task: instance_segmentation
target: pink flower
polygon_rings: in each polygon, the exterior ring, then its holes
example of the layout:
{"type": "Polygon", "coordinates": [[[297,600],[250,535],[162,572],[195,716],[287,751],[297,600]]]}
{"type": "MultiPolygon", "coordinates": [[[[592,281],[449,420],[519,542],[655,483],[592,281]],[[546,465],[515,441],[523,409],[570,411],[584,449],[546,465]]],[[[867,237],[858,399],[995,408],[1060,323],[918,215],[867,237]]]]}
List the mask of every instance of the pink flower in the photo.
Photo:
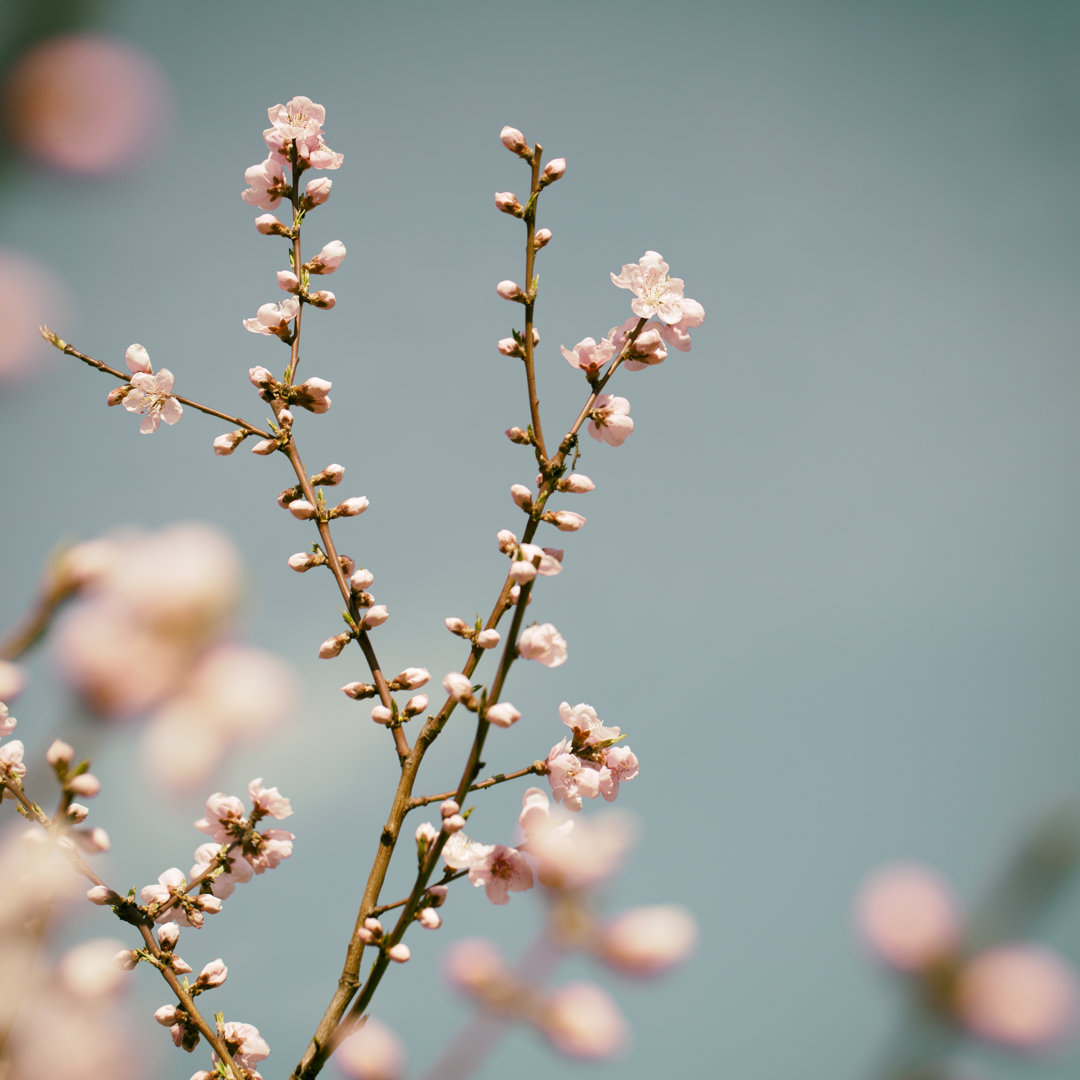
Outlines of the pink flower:
{"type": "Polygon", "coordinates": [[[665,325],[661,330],[661,335],[668,344],[681,351],[686,352],[691,348],[689,330],[698,327],[704,322],[704,307],[694,299],[684,298],[678,301],[683,314],[681,320],[673,324],[665,325]]]}
{"type": "Polygon", "coordinates": [[[580,811],[584,798],[594,799],[600,794],[600,772],[593,762],[584,761],[571,751],[569,740],[564,739],[551,750],[546,761],[548,777],[554,799],[573,811],[580,811]]]}
{"type": "Polygon", "coordinates": [[[517,849],[501,845],[494,845],[488,849],[486,854],[470,865],[468,876],[474,886],[484,885],[488,900],[497,905],[503,905],[509,902],[509,891],[524,891],[533,887],[533,874],[523,855],[517,849]]]}
{"type": "Polygon", "coordinates": [[[310,135],[317,135],[321,130],[325,117],[325,108],[313,102],[308,97],[300,95],[292,98],[284,105],[278,104],[268,109],[268,118],[272,126],[290,140],[303,139],[310,135]]]}
{"type": "Polygon", "coordinates": [[[129,370],[133,373],[153,373],[147,350],[141,344],[131,344],[125,352],[125,362],[129,370]]]}
{"type": "Polygon", "coordinates": [[[334,241],[327,243],[313,259],[303,265],[310,274],[328,274],[334,272],[342,263],[346,255],[345,245],[340,241],[334,241]]]}
{"type": "Polygon", "coordinates": [[[1076,1026],[1080,996],[1075,973],[1055,952],[1034,945],[1010,944],[991,949],[976,956],[961,967],[956,986],[956,1009],[960,1020],[981,1037],[1019,1050],[1036,1051],[1052,1048],[1066,1038],[1076,1026]]]}
{"type": "Polygon", "coordinates": [[[552,623],[532,625],[522,632],[518,642],[518,652],[523,658],[535,660],[549,667],[556,667],[561,665],[567,660],[567,644],[552,623]]]}
{"type": "Polygon", "coordinates": [[[614,812],[589,818],[579,818],[557,825],[551,817],[546,824],[540,819],[537,805],[532,803],[534,817],[529,823],[528,850],[536,859],[538,879],[547,888],[580,892],[602,883],[616,871],[633,841],[633,831],[626,819],[614,812]]]}
{"type": "Polygon", "coordinates": [[[183,410],[181,404],[170,394],[175,379],[169,370],[163,368],[155,375],[137,373],[131,376],[131,389],[122,402],[127,411],[144,414],[139,433],[151,433],[157,430],[161,420],[171,426],[181,418],[183,410]]]}
{"type": "Polygon", "coordinates": [[[264,814],[280,820],[292,815],[293,811],[289,799],[281,795],[277,787],[269,788],[264,787],[261,777],[252,780],[248,786],[248,794],[253,807],[259,809],[264,814]]]}
{"type": "Polygon", "coordinates": [[[591,336],[580,341],[571,351],[560,345],[560,349],[566,361],[592,378],[597,376],[604,365],[608,363],[615,354],[616,350],[614,345],[607,339],[602,339],[598,344],[591,336]]]}
{"type": "Polygon", "coordinates": [[[587,1060],[605,1060],[617,1056],[626,1050],[629,1044],[629,1033],[626,1022],[610,997],[597,986],[587,983],[571,983],[550,995],[536,1023],[540,1031],[557,1050],[571,1057],[587,1060]]]}
{"type": "Polygon", "coordinates": [[[668,277],[668,265],[658,253],[650,250],[645,253],[637,264],[625,264],[619,275],[611,274],[611,281],[618,287],[631,290],[636,296],[631,303],[631,309],[638,317],[649,318],[655,316],[664,322],[670,324],[679,322],[683,317],[683,311],[680,305],[683,295],[683,280],[668,277]]]}
{"type": "MultiPolygon", "coordinates": [[[[15,729],[17,722],[15,718],[10,715],[7,705],[0,701],[0,738],[8,735],[15,729]]],[[[51,758],[47,758],[49,764],[55,764],[51,758]]],[[[52,754],[51,747],[49,753],[52,754]]]]}
{"type": "Polygon", "coordinates": [[[692,916],[683,908],[675,906],[650,906],[634,908],[604,924],[599,939],[592,948],[596,956],[623,974],[646,977],[663,973],[680,963],[690,954],[697,941],[697,926],[692,916]]]}
{"type": "Polygon", "coordinates": [[[247,203],[265,211],[272,211],[278,206],[282,197],[289,194],[290,189],[284,178],[282,165],[271,157],[262,162],[249,167],[245,172],[245,180],[249,186],[242,192],[242,199],[247,203]]]}
{"type": "Polygon", "coordinates": [[[861,888],[856,903],[856,920],[864,940],[875,953],[888,964],[902,971],[921,971],[957,950],[960,937],[960,917],[949,886],[932,869],[916,864],[894,864],[876,872],[861,888]]]}
{"type": "Polygon", "coordinates": [[[243,319],[243,325],[249,332],[284,337],[289,336],[288,323],[295,318],[299,310],[299,301],[293,297],[289,297],[280,304],[268,303],[259,307],[255,318],[243,319]]]}
{"type": "Polygon", "coordinates": [[[606,394],[602,394],[597,397],[590,415],[588,430],[590,435],[598,441],[603,441],[612,446],[620,446],[633,430],[634,423],[629,415],[630,405],[628,399],[606,394]]]}
{"type": "MultiPolygon", "coordinates": [[[[19,781],[26,775],[26,766],[22,763],[25,751],[24,745],[21,740],[12,740],[0,746],[0,776],[5,775],[19,781]]],[[[8,794],[5,790],[4,795],[8,794]]]]}
{"type": "Polygon", "coordinates": [[[225,1022],[224,1027],[225,1042],[236,1063],[242,1067],[251,1069],[270,1054],[269,1046],[254,1026],[247,1023],[225,1022]]]}

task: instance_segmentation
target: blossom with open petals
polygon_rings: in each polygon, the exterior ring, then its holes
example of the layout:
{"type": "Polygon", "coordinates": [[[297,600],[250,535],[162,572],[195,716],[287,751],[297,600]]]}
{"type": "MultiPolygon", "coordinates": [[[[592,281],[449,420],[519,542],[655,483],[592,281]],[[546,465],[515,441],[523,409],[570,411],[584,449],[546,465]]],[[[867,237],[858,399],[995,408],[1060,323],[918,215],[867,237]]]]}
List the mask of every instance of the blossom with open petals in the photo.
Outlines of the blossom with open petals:
{"type": "Polygon", "coordinates": [[[129,411],[143,414],[139,432],[144,434],[156,431],[162,419],[169,425],[175,424],[182,416],[182,406],[171,393],[175,379],[169,370],[163,368],[155,375],[139,372],[131,376],[131,389],[123,399],[123,406],[129,411]]]}
{"type": "Polygon", "coordinates": [[[603,441],[613,446],[620,446],[634,429],[634,422],[629,415],[630,405],[628,399],[614,395],[602,394],[597,397],[590,415],[590,421],[588,427],[589,434],[598,441],[603,441]]]}
{"type": "Polygon", "coordinates": [[[683,318],[683,312],[680,305],[684,287],[682,279],[668,277],[669,266],[658,253],[650,250],[644,254],[637,264],[624,264],[619,275],[611,274],[611,281],[618,287],[631,290],[635,295],[630,307],[636,315],[643,318],[655,317],[666,323],[677,323],[683,318]]]}
{"type": "Polygon", "coordinates": [[[568,363],[582,371],[589,376],[596,376],[604,365],[615,355],[616,349],[614,344],[606,338],[597,343],[592,337],[587,337],[581,341],[570,350],[563,346],[559,346],[562,354],[568,363]]]}
{"type": "Polygon", "coordinates": [[[243,326],[250,332],[283,337],[288,334],[288,323],[296,317],[300,306],[299,301],[293,297],[289,297],[280,304],[268,303],[260,306],[255,317],[243,320],[243,326]]]}
{"type": "Polygon", "coordinates": [[[558,667],[567,660],[567,645],[565,640],[559,633],[552,623],[532,625],[523,631],[518,642],[518,652],[523,658],[535,660],[549,667],[558,667]]]}
{"type": "Polygon", "coordinates": [[[243,201],[264,211],[274,210],[279,204],[282,197],[289,194],[290,189],[284,178],[282,165],[271,157],[245,170],[245,180],[248,186],[241,194],[243,201]]]}

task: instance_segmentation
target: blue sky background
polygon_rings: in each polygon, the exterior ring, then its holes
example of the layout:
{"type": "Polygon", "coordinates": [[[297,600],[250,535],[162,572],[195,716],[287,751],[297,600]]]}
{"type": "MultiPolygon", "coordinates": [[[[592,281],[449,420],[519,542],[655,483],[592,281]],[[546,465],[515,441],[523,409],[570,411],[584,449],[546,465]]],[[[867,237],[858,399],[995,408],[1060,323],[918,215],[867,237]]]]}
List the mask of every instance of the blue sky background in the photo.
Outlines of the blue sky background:
{"type": "MultiPolygon", "coordinates": [[[[590,1069],[557,1062],[525,1032],[508,1036],[482,1075],[648,1078],[662,1072],[762,1079],[885,1080],[873,1063],[902,1015],[896,987],[862,955],[851,931],[851,898],[866,873],[895,858],[928,861],[974,902],[1022,836],[1046,812],[1077,797],[1080,606],[1076,489],[1078,378],[1080,11],[1074,3],[575,3],[223,4],[195,0],[182,5],[119,3],[103,9],[99,27],[149,52],[174,88],[171,136],[147,167],[107,182],[70,179],[24,164],[8,177],[3,243],[45,259],[74,297],[60,334],[114,366],[134,340],[175,373],[177,391],[258,420],[246,369],[281,366],[285,350],[239,325],[271,298],[285,248],[253,232],[242,171],[262,158],[266,107],[301,92],[326,105],[329,143],[346,156],[329,203],[306,227],[308,251],[341,238],[350,255],[332,281],[337,309],[305,319],[303,369],[334,381],[332,411],[297,428],[309,465],[346,464],[345,494],[367,494],[372,509],[339,529],[344,549],[374,570],[376,599],[392,611],[376,642],[387,669],[423,664],[439,676],[462,659],[441,620],[488,610],[505,569],[493,535],[523,523],[506,490],[533,477],[529,456],[501,433],[527,419],[520,368],[494,352],[515,314],[493,291],[498,279],[522,277],[520,226],[493,210],[493,192],[524,187],[527,173],[496,138],[508,122],[570,165],[540,205],[555,239],[539,261],[540,394],[549,433],[573,420],[585,388],[557,350],[623,322],[629,294],[612,288],[607,273],[656,248],[708,312],[691,351],[612,386],[631,400],[636,431],[619,450],[586,441],[581,465],[598,491],[571,504],[590,519],[566,544],[566,572],[536,591],[535,618],[556,623],[571,645],[564,668],[514,671],[509,694],[526,719],[489,740],[490,767],[510,770],[544,754],[561,735],[557,703],[586,701],[628,733],[643,770],[619,800],[639,818],[640,846],[609,895],[610,907],[679,900],[703,925],[700,954],[667,983],[615,990],[634,1028],[635,1049],[624,1063],[590,1069]]],[[[104,410],[105,379],[43,353],[39,380],[0,392],[5,623],[30,602],[38,564],[59,538],[90,538],[114,525],[217,520],[243,549],[251,575],[244,633],[264,647],[299,656],[306,706],[277,741],[232,760],[210,787],[237,792],[260,773],[294,799],[297,856],[239,893],[201,938],[186,934],[180,949],[193,966],[223,954],[231,972],[216,1006],[261,1028],[274,1049],[263,1075],[287,1076],[328,997],[394,780],[388,741],[336,687],[361,675],[353,660],[313,661],[319,641],[339,628],[330,581],[286,570],[309,534],[273,502],[287,478],[279,461],[209,453],[220,426],[194,414],[149,439],[126,412],[104,410]]],[[[439,934],[413,933],[414,961],[388,978],[375,1013],[407,1035],[414,1070],[428,1064],[467,1012],[438,983],[437,956],[456,933],[484,933],[519,951],[537,926],[538,902],[526,894],[501,910],[459,887],[439,934]]],[[[166,802],[172,822],[153,820],[128,737],[96,752],[106,789],[93,811],[115,840],[108,875],[126,888],[189,861],[202,800],[166,802]]],[[[43,746],[64,706],[40,657],[16,713],[28,743],[43,746]]],[[[1080,963],[1080,890],[1073,882],[1034,933],[1080,963]]],[[[986,1078],[1075,1077],[1077,1054],[1032,1065],[965,1048],[986,1078]]],[[[470,832],[490,841],[512,838],[520,788],[480,799],[470,832]]],[[[185,1080],[206,1058],[180,1056],[155,1028],[161,1080],[185,1080]]],[[[433,755],[423,789],[448,789],[465,736],[433,755]]],[[[166,997],[141,971],[136,1008],[148,1014],[166,997]]]]}

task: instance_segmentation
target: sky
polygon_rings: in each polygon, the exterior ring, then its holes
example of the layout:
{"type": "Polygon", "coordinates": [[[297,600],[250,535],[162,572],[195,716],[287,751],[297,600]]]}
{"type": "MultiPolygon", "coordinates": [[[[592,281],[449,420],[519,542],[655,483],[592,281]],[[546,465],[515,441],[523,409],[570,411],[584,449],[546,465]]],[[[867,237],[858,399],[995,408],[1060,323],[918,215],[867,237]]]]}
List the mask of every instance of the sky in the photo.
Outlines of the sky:
{"type": "MultiPolygon", "coordinates": [[[[698,954],[664,983],[612,987],[633,1028],[634,1047],[622,1063],[585,1067],[559,1062],[527,1032],[509,1033],[480,1075],[646,1078],[666,1069],[753,1080],[792,1076],[887,1080],[880,1061],[904,1014],[902,989],[861,948],[852,928],[852,898],[869,872],[896,859],[929,863],[974,907],[1032,827],[1078,797],[1080,592],[1076,490],[1078,371],[1080,12],[1073,3],[613,2],[351,4],[192,3],[99,5],[92,27],[140,50],[159,67],[168,105],[141,163],[107,179],[71,177],[22,159],[5,173],[3,248],[31,255],[63,285],[50,325],[82,350],[117,367],[133,341],[175,374],[177,391],[259,422],[246,369],[280,365],[282,349],[240,326],[277,292],[282,244],[257,235],[241,195],[244,169],[262,159],[267,107],[302,93],[326,106],[328,142],[346,157],[306,244],[342,239],[350,254],[331,282],[338,306],[305,320],[304,368],[334,383],[332,411],[302,420],[306,459],[347,466],[344,495],[367,494],[372,509],[341,528],[392,614],[376,641],[388,667],[425,666],[439,676],[461,660],[442,619],[487,611],[502,579],[495,531],[524,526],[507,488],[532,479],[529,455],[502,435],[528,419],[520,368],[494,350],[514,319],[494,284],[522,274],[520,226],[493,208],[495,191],[522,190],[527,172],[497,140],[504,123],[568,162],[566,176],[543,195],[539,221],[555,234],[539,261],[540,399],[550,431],[576,416],[585,388],[558,350],[620,324],[630,313],[608,274],[656,249],[707,312],[690,351],[620,380],[636,429],[619,449],[584,441],[581,466],[598,488],[570,505],[589,517],[582,532],[543,541],[566,546],[565,571],[539,591],[533,614],[560,627],[571,653],[562,669],[514,671],[508,692],[525,717],[489,754],[492,769],[516,769],[561,738],[558,703],[586,701],[625,732],[642,768],[618,801],[638,822],[639,846],[606,897],[609,910],[668,901],[689,906],[702,927],[698,954]]],[[[285,472],[275,460],[209,453],[221,425],[195,414],[145,437],[130,413],[103,408],[107,380],[40,347],[34,377],[0,385],[5,626],[31,602],[41,560],[61,541],[191,519],[218,523],[241,549],[247,573],[244,637],[296,661],[304,704],[276,740],[237,752],[205,790],[240,791],[257,774],[293,798],[297,855],[227,907],[201,946],[230,965],[220,1006],[259,1026],[274,1048],[263,1075],[287,1076],[330,992],[393,781],[393,755],[365,712],[336,689],[361,673],[314,653],[339,624],[329,582],[287,572],[286,558],[311,540],[274,502],[285,472]]],[[[46,745],[52,718],[92,748],[105,789],[94,809],[113,837],[109,871],[132,886],[189,860],[204,795],[162,796],[138,773],[134,728],[109,740],[78,726],[47,648],[33,658],[17,713],[28,744],[46,745]]],[[[437,958],[453,937],[484,934],[519,954],[539,926],[540,904],[527,894],[501,909],[459,886],[438,934],[416,931],[413,962],[391,973],[375,1014],[405,1034],[417,1076],[469,1013],[440,983],[437,958]]],[[[1077,1052],[1031,1063],[962,1043],[955,1053],[990,1080],[1075,1076],[1077,1052]]],[[[1080,962],[1080,889],[1074,880],[1024,933],[1080,962]]],[[[521,790],[478,798],[473,834],[510,840],[521,790]]],[[[184,1080],[206,1061],[172,1052],[155,1028],[156,1077],[184,1080]]],[[[431,763],[430,790],[445,790],[463,745],[452,736],[431,763]]],[[[166,999],[141,971],[132,1008],[148,1014],[166,999]]],[[[563,977],[592,977],[595,968],[573,961],[563,977]]]]}

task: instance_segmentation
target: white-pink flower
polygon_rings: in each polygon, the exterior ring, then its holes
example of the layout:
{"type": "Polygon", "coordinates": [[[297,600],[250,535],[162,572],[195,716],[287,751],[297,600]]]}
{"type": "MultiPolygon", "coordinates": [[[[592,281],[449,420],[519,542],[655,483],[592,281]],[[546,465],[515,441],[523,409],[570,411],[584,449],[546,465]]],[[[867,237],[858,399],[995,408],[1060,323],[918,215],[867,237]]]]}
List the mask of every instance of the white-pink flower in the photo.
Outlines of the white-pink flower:
{"type": "Polygon", "coordinates": [[[589,434],[598,441],[602,441],[612,446],[620,446],[633,431],[634,423],[629,415],[630,403],[626,398],[606,394],[602,394],[597,397],[590,415],[590,421],[588,427],[589,434]]]}
{"type": "Polygon", "coordinates": [[[571,351],[560,345],[560,349],[564,357],[572,366],[581,370],[588,376],[597,376],[601,369],[615,354],[616,350],[611,341],[603,339],[598,343],[591,336],[580,341],[571,351]]]}
{"type": "Polygon", "coordinates": [[[534,886],[533,873],[524,857],[517,849],[502,845],[487,846],[485,854],[471,861],[468,877],[473,886],[484,886],[488,900],[497,905],[503,905],[509,902],[509,891],[526,891],[534,886]]]}
{"type": "Polygon", "coordinates": [[[282,337],[288,335],[288,323],[296,317],[300,306],[299,301],[293,297],[289,297],[280,304],[270,303],[259,306],[256,317],[243,320],[243,326],[250,332],[282,337]]]}
{"type": "Polygon", "coordinates": [[[253,806],[265,814],[281,820],[293,814],[289,799],[281,795],[277,787],[269,788],[264,787],[261,777],[252,780],[248,786],[248,794],[253,806]]]}
{"type": "Polygon", "coordinates": [[[325,120],[325,108],[302,94],[292,98],[284,105],[278,104],[268,109],[268,118],[272,126],[283,133],[288,139],[298,139],[319,133],[325,120]]]}
{"type": "Polygon", "coordinates": [[[631,290],[636,296],[631,303],[631,310],[641,318],[656,317],[667,324],[678,323],[683,317],[683,311],[680,305],[684,287],[682,279],[668,277],[669,266],[658,253],[650,250],[644,254],[637,264],[624,264],[619,275],[611,274],[611,281],[618,287],[631,290]]]}
{"type": "Polygon", "coordinates": [[[175,379],[169,370],[163,368],[155,376],[141,372],[131,375],[131,390],[124,396],[123,405],[127,411],[144,414],[139,433],[153,433],[163,419],[167,425],[174,425],[181,417],[183,410],[181,405],[171,393],[175,379]]]}
{"type": "Polygon", "coordinates": [[[523,658],[535,660],[549,667],[561,666],[567,660],[567,643],[551,623],[532,625],[523,631],[518,642],[518,652],[523,658]]]}
{"type": "Polygon", "coordinates": [[[271,157],[245,170],[245,180],[249,186],[241,194],[243,201],[264,211],[272,211],[278,206],[283,195],[288,194],[289,188],[284,179],[282,165],[271,157]]]}

